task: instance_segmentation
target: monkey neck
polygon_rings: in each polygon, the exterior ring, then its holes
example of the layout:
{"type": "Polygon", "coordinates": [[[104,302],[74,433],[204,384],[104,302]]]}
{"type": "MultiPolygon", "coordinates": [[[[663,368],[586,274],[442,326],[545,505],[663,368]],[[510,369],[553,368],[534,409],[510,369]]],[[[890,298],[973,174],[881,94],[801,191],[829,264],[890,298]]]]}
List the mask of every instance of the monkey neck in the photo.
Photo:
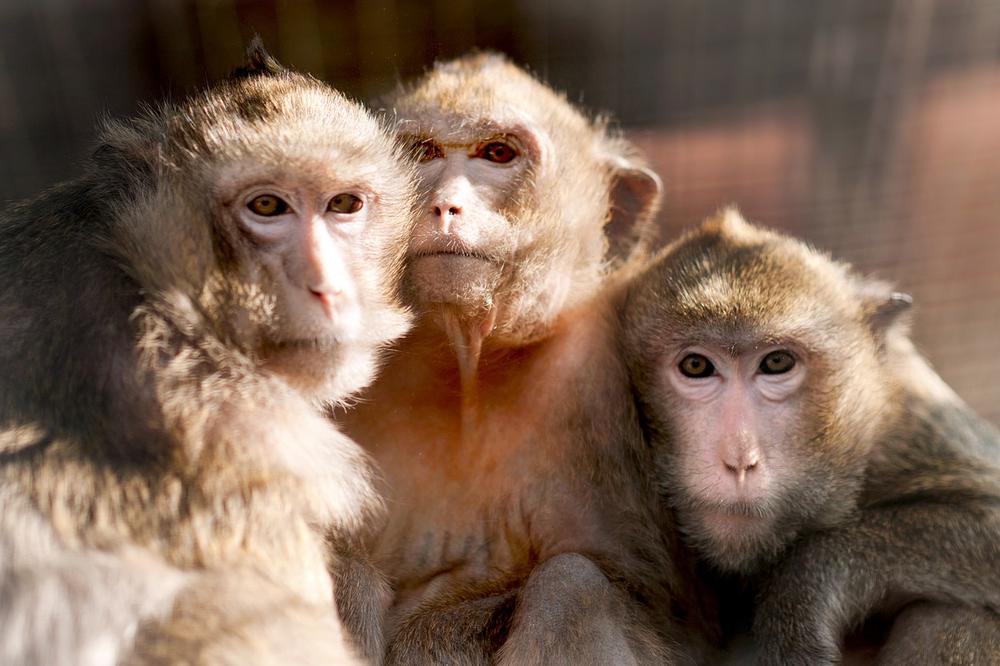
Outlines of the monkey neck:
{"type": "Polygon", "coordinates": [[[496,307],[470,317],[456,308],[443,305],[440,311],[442,328],[457,359],[461,394],[461,423],[463,439],[470,438],[474,435],[476,417],[478,410],[478,385],[477,376],[483,343],[493,330],[496,320],[496,307]]]}

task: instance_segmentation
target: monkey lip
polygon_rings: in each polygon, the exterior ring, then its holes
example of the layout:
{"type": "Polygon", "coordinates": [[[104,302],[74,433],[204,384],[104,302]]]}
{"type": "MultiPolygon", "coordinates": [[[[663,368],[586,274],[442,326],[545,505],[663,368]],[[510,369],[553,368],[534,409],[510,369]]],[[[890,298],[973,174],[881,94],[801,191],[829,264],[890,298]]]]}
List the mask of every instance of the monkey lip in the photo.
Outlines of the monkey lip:
{"type": "Polygon", "coordinates": [[[416,252],[410,255],[413,260],[437,257],[446,258],[452,258],[471,259],[491,263],[500,263],[497,259],[475,251],[469,250],[443,249],[439,250],[424,250],[416,252]]]}
{"type": "Polygon", "coordinates": [[[344,341],[340,337],[326,336],[327,337],[304,338],[288,339],[272,341],[268,342],[265,347],[265,352],[269,354],[292,353],[327,352],[331,351],[342,345],[344,341]]]}
{"type": "Polygon", "coordinates": [[[723,502],[696,502],[694,506],[695,511],[705,516],[709,516],[716,519],[736,523],[753,523],[769,520],[772,512],[769,506],[764,501],[742,500],[723,502]]]}

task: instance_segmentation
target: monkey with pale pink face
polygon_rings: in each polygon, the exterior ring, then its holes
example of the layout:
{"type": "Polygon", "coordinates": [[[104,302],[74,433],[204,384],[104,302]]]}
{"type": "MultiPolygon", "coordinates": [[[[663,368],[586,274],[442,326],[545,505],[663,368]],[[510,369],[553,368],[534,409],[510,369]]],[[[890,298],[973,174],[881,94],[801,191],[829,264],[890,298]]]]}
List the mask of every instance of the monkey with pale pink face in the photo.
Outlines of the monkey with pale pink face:
{"type": "Polygon", "coordinates": [[[1000,626],[1000,433],[970,411],[915,351],[906,331],[907,297],[857,274],[802,243],[747,223],[729,209],[664,249],[628,286],[624,307],[624,346],[647,434],[655,450],[662,496],[675,514],[688,545],[705,563],[708,578],[718,573],[719,606],[725,611],[750,600],[747,617],[727,619],[735,629],[752,627],[760,664],[839,664],[848,632],[874,616],[895,622],[880,652],[880,664],[998,663],[1000,626]]]}
{"type": "Polygon", "coordinates": [[[615,351],[613,316],[606,291],[617,267],[643,250],[659,200],[660,180],[637,160],[629,144],[569,104],[564,97],[500,56],[478,53],[439,65],[387,101],[417,163],[419,214],[407,248],[403,293],[417,320],[361,403],[340,416],[346,429],[378,462],[390,511],[386,527],[371,540],[373,559],[388,575],[395,593],[389,619],[389,663],[663,663],[670,651],[673,570],[657,522],[654,494],[645,491],[646,467],[638,462],[646,455],[622,363],[615,351]]]}
{"type": "Polygon", "coordinates": [[[602,281],[606,263],[648,242],[652,227],[646,225],[659,202],[660,181],[656,175],[633,161],[628,144],[594,125],[559,95],[495,55],[480,55],[440,65],[419,85],[392,100],[399,122],[399,133],[414,152],[423,193],[421,215],[410,241],[405,284],[415,307],[459,320],[466,335],[519,345],[546,334],[558,314],[589,298],[602,281]]]}
{"type": "Polygon", "coordinates": [[[743,223],[733,210],[716,219],[720,232],[695,234],[674,244],[635,282],[628,306],[627,339],[651,426],[662,440],[660,473],[690,541],[704,556],[725,570],[750,572],[780,553],[801,530],[839,522],[851,508],[841,498],[857,493],[873,429],[882,410],[876,407],[884,398],[884,382],[876,381],[877,351],[854,295],[843,293],[839,265],[815,263],[816,279],[802,269],[810,258],[783,249],[773,255],[753,255],[756,230],[743,223]],[[745,234],[747,250],[727,244],[741,242],[745,234]]]}
{"type": "Polygon", "coordinates": [[[381,507],[370,463],[360,448],[325,420],[318,406],[344,400],[372,379],[380,350],[407,329],[410,318],[397,293],[411,217],[412,179],[392,134],[366,110],[314,79],[283,69],[256,44],[237,74],[176,104],[165,104],[139,118],[109,124],[83,174],[0,216],[0,659],[5,664],[355,664],[358,651],[380,654],[381,578],[343,554],[366,533],[381,507]]]}

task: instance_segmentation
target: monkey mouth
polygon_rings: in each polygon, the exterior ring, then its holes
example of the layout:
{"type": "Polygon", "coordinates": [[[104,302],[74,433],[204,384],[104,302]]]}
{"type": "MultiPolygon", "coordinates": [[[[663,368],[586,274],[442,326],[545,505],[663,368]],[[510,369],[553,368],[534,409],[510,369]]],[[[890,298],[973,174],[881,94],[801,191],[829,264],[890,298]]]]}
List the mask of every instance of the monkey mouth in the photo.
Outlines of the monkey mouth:
{"type": "Polygon", "coordinates": [[[410,255],[411,260],[436,257],[451,258],[462,258],[497,264],[501,263],[497,258],[488,256],[486,254],[472,250],[462,249],[435,249],[433,250],[422,250],[415,252],[410,255]]]}
{"type": "Polygon", "coordinates": [[[265,343],[263,351],[265,355],[285,353],[309,352],[326,353],[334,350],[343,344],[344,340],[336,336],[326,336],[322,337],[270,340],[265,343]]]}
{"type": "Polygon", "coordinates": [[[774,512],[772,506],[768,503],[763,501],[745,500],[717,501],[693,500],[688,507],[698,513],[718,516],[738,520],[752,521],[757,520],[763,520],[771,518],[774,512]]]}

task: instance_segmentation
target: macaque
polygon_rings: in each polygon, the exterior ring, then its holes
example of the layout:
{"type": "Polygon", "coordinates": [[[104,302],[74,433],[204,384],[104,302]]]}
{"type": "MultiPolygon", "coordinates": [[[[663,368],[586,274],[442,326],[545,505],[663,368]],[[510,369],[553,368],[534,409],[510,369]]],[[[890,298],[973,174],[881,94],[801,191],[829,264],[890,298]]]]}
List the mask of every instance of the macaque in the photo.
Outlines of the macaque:
{"type": "Polygon", "coordinates": [[[370,543],[374,560],[393,584],[394,600],[388,619],[388,663],[537,664],[564,663],[665,663],[671,655],[672,597],[675,575],[646,470],[649,465],[624,366],[617,349],[607,286],[643,253],[661,189],[658,177],[639,163],[630,146],[600,123],[589,120],[558,94],[497,54],[475,54],[435,66],[427,75],[393,95],[386,103],[417,162],[421,209],[407,249],[403,294],[417,316],[414,330],[400,343],[380,376],[354,408],[334,415],[379,464],[389,511],[388,524],[370,543]]]}
{"type": "Polygon", "coordinates": [[[915,351],[906,330],[909,299],[794,240],[747,224],[734,210],[728,210],[664,249],[630,284],[623,304],[624,344],[643,419],[656,453],[661,489],[690,549],[731,587],[721,606],[752,598],[749,619],[760,665],[839,664],[846,635],[873,617],[888,618],[890,630],[877,660],[893,664],[942,663],[942,654],[958,663],[977,663],[987,653],[997,660],[1000,602],[1000,433],[970,411],[915,351]],[[935,652],[916,652],[911,645],[928,645],[928,635],[937,643],[935,652]]]}
{"type": "Polygon", "coordinates": [[[370,113],[318,81],[284,70],[255,45],[248,65],[232,77],[179,103],[106,127],[84,174],[10,210],[0,220],[0,591],[0,662],[7,664],[353,664],[357,654],[337,621],[329,545],[359,540],[380,508],[368,457],[322,415],[322,403],[343,401],[371,380],[380,350],[408,328],[409,315],[396,293],[412,217],[413,178],[392,135],[370,113]]]}

